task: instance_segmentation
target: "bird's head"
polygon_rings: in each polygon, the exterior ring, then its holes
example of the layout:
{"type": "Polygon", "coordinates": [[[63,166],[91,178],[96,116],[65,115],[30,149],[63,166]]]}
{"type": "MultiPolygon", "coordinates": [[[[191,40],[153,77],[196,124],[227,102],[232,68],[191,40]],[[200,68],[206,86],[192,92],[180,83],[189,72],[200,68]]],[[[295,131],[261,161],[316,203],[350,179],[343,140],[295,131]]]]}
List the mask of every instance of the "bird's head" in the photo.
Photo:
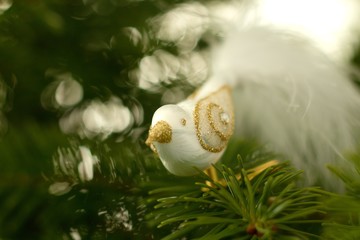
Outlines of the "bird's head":
{"type": "Polygon", "coordinates": [[[146,144],[150,146],[154,152],[158,153],[158,147],[165,146],[172,143],[177,140],[179,134],[189,131],[189,123],[191,126],[192,120],[191,115],[185,112],[182,108],[177,105],[171,105],[173,104],[160,107],[153,115],[151,127],[150,127],[148,139],[146,140],[146,144]]]}
{"type": "Polygon", "coordinates": [[[161,107],[154,113],[151,126],[149,132],[148,138],[146,142],[154,152],[158,154],[164,166],[173,174],[183,176],[196,174],[196,171],[194,167],[203,167],[197,165],[202,161],[197,161],[197,158],[204,152],[197,140],[192,113],[188,113],[181,107],[177,105],[166,105],[161,107]]]}

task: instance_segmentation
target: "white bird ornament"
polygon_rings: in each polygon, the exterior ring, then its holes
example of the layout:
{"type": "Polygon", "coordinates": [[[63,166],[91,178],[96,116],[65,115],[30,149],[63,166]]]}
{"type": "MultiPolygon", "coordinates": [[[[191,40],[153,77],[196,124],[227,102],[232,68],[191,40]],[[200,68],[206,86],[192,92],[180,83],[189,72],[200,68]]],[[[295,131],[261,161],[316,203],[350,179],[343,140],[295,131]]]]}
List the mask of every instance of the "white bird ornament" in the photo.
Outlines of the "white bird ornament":
{"type": "Polygon", "coordinates": [[[231,91],[229,87],[225,85],[212,92],[210,92],[203,96],[202,92],[195,93],[186,100],[176,105],[166,105],[159,108],[155,113],[153,117],[152,124],[147,142],[156,153],[158,153],[165,167],[172,173],[176,175],[183,176],[193,175],[197,173],[196,167],[200,169],[205,169],[218,160],[221,156],[226,147],[229,140],[233,133],[234,127],[234,113],[231,96],[231,91]]]}
{"type": "Polygon", "coordinates": [[[309,185],[322,178],[330,186],[335,184],[334,178],[326,168],[327,164],[345,164],[343,151],[352,150],[356,147],[360,115],[360,98],[358,92],[342,69],[332,62],[320,51],[304,40],[296,36],[266,27],[256,26],[229,31],[219,45],[213,46],[212,57],[211,75],[204,85],[185,100],[175,105],[166,105],[161,107],[154,113],[147,143],[159,156],[163,164],[171,173],[181,176],[189,176],[197,173],[196,168],[204,170],[220,159],[231,137],[241,138],[254,137],[275,151],[282,154],[292,161],[295,166],[305,170],[305,180],[309,185]]]}

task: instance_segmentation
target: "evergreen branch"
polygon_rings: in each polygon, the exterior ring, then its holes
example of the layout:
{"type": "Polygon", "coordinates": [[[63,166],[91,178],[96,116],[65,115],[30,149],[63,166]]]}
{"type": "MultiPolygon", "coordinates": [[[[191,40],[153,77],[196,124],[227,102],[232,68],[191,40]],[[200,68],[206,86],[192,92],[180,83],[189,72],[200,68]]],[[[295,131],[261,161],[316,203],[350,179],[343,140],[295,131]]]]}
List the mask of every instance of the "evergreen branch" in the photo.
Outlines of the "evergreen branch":
{"type": "Polygon", "coordinates": [[[351,165],[347,167],[341,166],[329,166],[329,169],[335,174],[344,182],[346,189],[346,195],[337,195],[333,194],[332,198],[326,200],[325,202],[328,213],[328,221],[323,224],[324,230],[323,236],[327,239],[344,239],[349,240],[360,239],[360,167],[360,154],[354,154],[348,158],[351,165]]]}
{"type": "Polygon", "coordinates": [[[174,196],[173,192],[169,191],[169,197],[159,199],[155,209],[162,209],[160,216],[152,213],[151,217],[157,219],[160,223],[158,227],[172,226],[173,232],[163,239],[173,239],[185,236],[196,239],[221,239],[227,237],[245,239],[252,239],[256,237],[272,238],[279,239],[290,236],[297,238],[304,238],[318,236],[308,228],[304,227],[308,224],[321,223],[322,219],[313,218],[325,213],[319,198],[325,194],[316,188],[298,188],[294,183],[301,172],[291,168],[286,164],[279,164],[266,169],[250,180],[248,176],[249,171],[241,167],[238,174],[224,165],[216,168],[219,175],[223,177],[225,185],[223,185],[202,174],[203,180],[209,183],[197,183],[200,193],[191,197],[186,195],[174,196]],[[181,205],[187,210],[176,215],[170,214],[176,209],[181,209],[181,205]]]}

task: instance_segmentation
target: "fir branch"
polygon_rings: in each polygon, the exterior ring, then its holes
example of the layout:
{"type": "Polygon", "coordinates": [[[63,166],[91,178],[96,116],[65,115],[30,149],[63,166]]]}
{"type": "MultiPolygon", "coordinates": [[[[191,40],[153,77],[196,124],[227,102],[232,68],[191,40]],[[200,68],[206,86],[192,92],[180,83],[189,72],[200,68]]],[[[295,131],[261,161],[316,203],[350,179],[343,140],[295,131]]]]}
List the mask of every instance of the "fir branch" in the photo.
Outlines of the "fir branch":
{"type": "Polygon", "coordinates": [[[348,158],[351,165],[347,167],[341,166],[329,166],[329,169],[335,174],[344,182],[346,190],[346,195],[336,195],[336,194],[326,201],[326,205],[328,213],[328,221],[323,224],[324,228],[323,236],[327,239],[340,239],[351,240],[360,239],[360,167],[360,154],[354,154],[348,158]]]}
{"type": "Polygon", "coordinates": [[[216,168],[219,176],[223,177],[225,184],[223,185],[202,174],[203,182],[198,182],[198,194],[191,197],[187,195],[175,195],[170,190],[167,197],[159,199],[159,203],[155,207],[157,211],[161,210],[161,214],[152,213],[148,220],[159,222],[158,228],[170,227],[172,232],[163,239],[175,239],[184,236],[194,239],[221,239],[229,237],[233,239],[252,239],[256,237],[274,239],[291,236],[297,238],[304,239],[317,236],[317,232],[312,232],[309,228],[303,227],[308,224],[321,223],[321,219],[315,219],[324,214],[323,206],[319,199],[325,192],[312,187],[297,188],[295,182],[301,172],[297,171],[285,164],[279,164],[265,170],[252,179],[248,177],[249,171],[241,167],[238,174],[224,165],[216,168]],[[173,214],[175,209],[179,210],[182,206],[184,211],[173,214]]]}

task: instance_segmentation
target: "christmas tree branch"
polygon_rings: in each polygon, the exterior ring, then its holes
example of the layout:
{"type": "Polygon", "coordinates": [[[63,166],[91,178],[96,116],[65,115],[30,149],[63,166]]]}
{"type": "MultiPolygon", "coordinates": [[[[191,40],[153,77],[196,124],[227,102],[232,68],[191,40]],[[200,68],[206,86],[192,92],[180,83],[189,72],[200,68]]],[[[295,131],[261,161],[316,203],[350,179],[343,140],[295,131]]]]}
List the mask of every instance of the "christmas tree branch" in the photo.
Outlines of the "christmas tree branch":
{"type": "Polygon", "coordinates": [[[218,174],[223,177],[226,183],[225,185],[214,181],[206,175],[202,175],[203,181],[197,183],[199,192],[196,196],[182,195],[175,195],[169,190],[169,197],[161,198],[155,208],[157,209],[148,220],[158,222],[159,229],[170,225],[173,229],[171,234],[167,235],[164,239],[175,239],[181,236],[203,239],[218,239],[226,237],[247,239],[251,239],[255,236],[278,239],[278,237],[290,236],[303,238],[319,236],[303,226],[316,223],[320,224],[324,213],[323,206],[319,198],[327,193],[316,188],[309,187],[305,188],[300,188],[296,186],[295,182],[301,172],[294,169],[283,163],[267,169],[250,180],[247,172],[243,167],[240,171],[240,180],[232,169],[225,166],[217,167],[218,174]],[[181,211],[174,215],[176,209],[184,209],[181,211]]]}

